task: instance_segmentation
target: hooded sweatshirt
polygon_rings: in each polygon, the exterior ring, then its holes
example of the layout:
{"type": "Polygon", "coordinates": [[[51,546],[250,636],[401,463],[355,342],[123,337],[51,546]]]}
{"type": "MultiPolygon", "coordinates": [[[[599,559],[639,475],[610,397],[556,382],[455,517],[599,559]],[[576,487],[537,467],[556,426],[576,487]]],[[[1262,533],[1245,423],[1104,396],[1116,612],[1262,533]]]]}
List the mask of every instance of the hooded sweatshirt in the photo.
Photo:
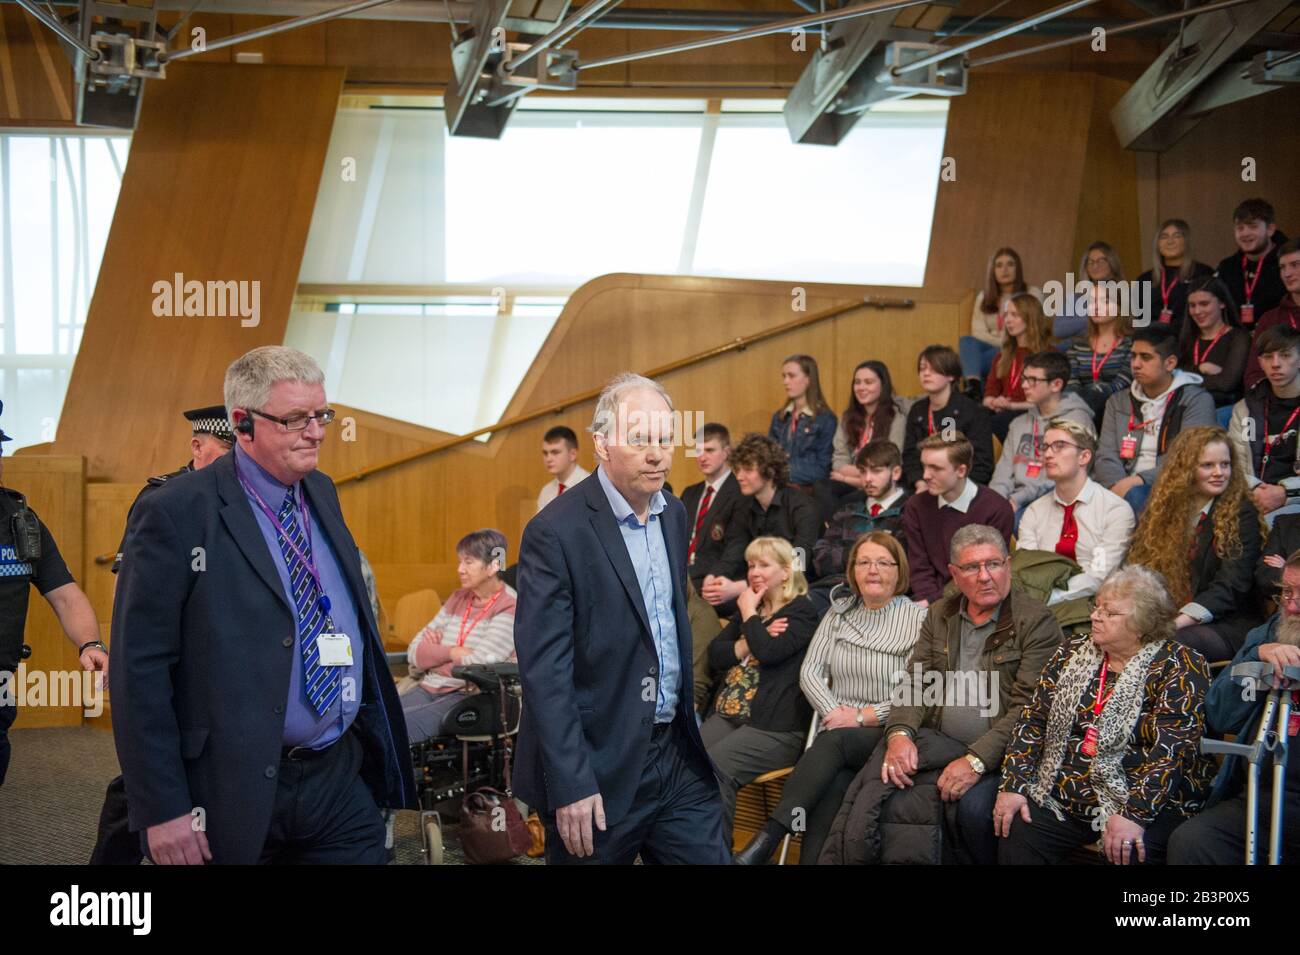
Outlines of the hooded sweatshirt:
{"type": "MultiPolygon", "coordinates": [[[[1042,457],[1042,446],[1049,421],[1034,407],[1012,420],[989,487],[1007,499],[1017,509],[1027,505],[1052,488],[1053,482],[1047,477],[1042,457]],[[1037,462],[1039,466],[1037,477],[1028,477],[1028,469],[1031,462],[1037,462]],[[1037,436],[1037,447],[1035,447],[1035,431],[1037,436]]],[[[1056,410],[1049,418],[1066,418],[1087,426],[1091,431],[1094,427],[1094,416],[1086,401],[1077,394],[1062,394],[1056,410]]]]}
{"type": "Polygon", "coordinates": [[[1202,376],[1179,369],[1175,371],[1169,387],[1158,395],[1149,398],[1135,380],[1128,389],[1116,393],[1107,399],[1093,476],[1098,483],[1108,487],[1128,476],[1137,474],[1147,486],[1154,483],[1166,452],[1181,430],[1217,423],[1213,398],[1201,386],[1202,376]],[[1138,444],[1132,457],[1123,457],[1124,439],[1131,435],[1138,444]]]}

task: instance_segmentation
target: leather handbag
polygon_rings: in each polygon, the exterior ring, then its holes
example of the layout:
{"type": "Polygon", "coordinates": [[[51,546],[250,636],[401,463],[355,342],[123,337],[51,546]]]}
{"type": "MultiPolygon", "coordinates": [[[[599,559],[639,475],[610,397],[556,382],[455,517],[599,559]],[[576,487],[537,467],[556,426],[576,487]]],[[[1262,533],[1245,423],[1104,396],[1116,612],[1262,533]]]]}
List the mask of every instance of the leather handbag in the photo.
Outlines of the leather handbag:
{"type": "MultiPolygon", "coordinates": [[[[481,787],[466,794],[462,801],[462,816],[460,824],[460,836],[466,862],[475,865],[506,862],[527,852],[533,846],[533,839],[519,811],[511,790],[511,742],[504,738],[504,773],[506,788],[504,792],[492,787],[481,787]]],[[[505,686],[501,685],[501,710],[503,725],[507,712],[505,686]]],[[[466,783],[468,783],[468,766],[466,766],[466,783]]]]}

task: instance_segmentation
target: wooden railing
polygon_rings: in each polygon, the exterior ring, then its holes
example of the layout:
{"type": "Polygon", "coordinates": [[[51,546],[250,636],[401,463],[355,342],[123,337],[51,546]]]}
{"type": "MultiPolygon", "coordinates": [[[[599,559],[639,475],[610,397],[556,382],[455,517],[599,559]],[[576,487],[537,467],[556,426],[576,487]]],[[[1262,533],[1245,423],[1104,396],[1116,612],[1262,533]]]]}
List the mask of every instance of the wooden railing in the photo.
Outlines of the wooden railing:
{"type": "MultiPolygon", "coordinates": [[[[736,338],[715,347],[642,372],[646,377],[655,378],[704,362],[734,351],[742,351],[754,344],[810,326],[863,308],[913,308],[914,300],[868,296],[862,300],[832,307],[750,335],[736,338]]],[[[410,463],[467,443],[479,437],[559,413],[571,406],[596,399],[603,389],[594,387],[525,413],[511,417],[462,435],[440,441],[429,446],[358,470],[335,478],[336,485],[362,481],[372,475],[410,463]]]]}

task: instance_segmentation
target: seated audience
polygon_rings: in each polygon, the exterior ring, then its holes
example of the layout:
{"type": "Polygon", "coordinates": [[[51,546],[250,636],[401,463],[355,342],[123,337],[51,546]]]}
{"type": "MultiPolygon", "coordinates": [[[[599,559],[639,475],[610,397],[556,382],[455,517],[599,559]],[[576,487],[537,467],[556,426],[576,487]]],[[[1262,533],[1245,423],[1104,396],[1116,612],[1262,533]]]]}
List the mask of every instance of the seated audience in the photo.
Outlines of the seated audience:
{"type": "Polygon", "coordinates": [[[703,426],[695,460],[704,480],[685,488],[681,499],[686,511],[690,535],[688,543],[688,575],[691,583],[687,593],[688,614],[692,627],[694,701],[697,711],[704,709],[711,697],[711,680],[708,665],[708,646],[721,627],[715,610],[701,595],[705,578],[720,570],[726,532],[738,507],[745,502],[729,465],[731,452],[729,431],[724,425],[711,421],[703,426]]]}
{"type": "Polygon", "coordinates": [[[1119,314],[1118,303],[1095,288],[1094,300],[1088,320],[1086,332],[1078,336],[1068,345],[1067,356],[1071,366],[1071,378],[1066,390],[1081,396],[1093,411],[1096,426],[1100,425],[1106,402],[1112,394],[1122,391],[1130,384],[1130,318],[1119,314]]]}
{"type": "MultiPolygon", "coordinates": [[[[1216,408],[1229,408],[1243,396],[1243,380],[1251,344],[1251,333],[1237,326],[1237,312],[1226,288],[1220,280],[1212,275],[1191,281],[1188,285],[1186,305],[1188,320],[1179,353],[1179,366],[1188,371],[1201,375],[1203,386],[1213,400],[1216,408]]],[[[1220,422],[1226,424],[1225,416],[1220,422]]]]}
{"type": "Polygon", "coordinates": [[[1090,425],[1058,418],[1047,425],[1043,441],[1043,458],[1047,476],[1054,490],[1032,502],[1025,510],[1017,536],[1017,549],[1052,551],[1077,562],[1082,571],[1069,579],[1067,588],[1053,590],[1047,605],[1095,595],[1103,579],[1123,562],[1136,523],[1133,511],[1125,501],[1088,477],[1097,444],[1090,425]]]}
{"type": "Polygon", "coordinates": [[[1211,662],[1229,659],[1259,620],[1253,597],[1255,572],[1265,528],[1248,492],[1240,452],[1234,453],[1226,432],[1219,427],[1199,427],[1183,432],[1170,449],[1168,461],[1153,489],[1151,499],[1133,536],[1127,562],[1142,565],[1163,574],[1180,609],[1176,619],[1177,639],[1201,652],[1211,662]]]}
{"type": "Polygon", "coordinates": [[[1052,482],[1044,471],[1043,442],[1048,422],[1055,418],[1076,421],[1093,431],[1093,412],[1077,394],[1062,394],[1070,372],[1068,360],[1058,351],[1049,348],[1027,358],[1022,378],[1024,393],[1032,407],[1011,422],[989,487],[1007,499],[1012,506],[1018,522],[1025,507],[1052,487],[1052,482]]]}
{"type": "Polygon", "coordinates": [[[744,553],[748,565],[747,586],[737,598],[737,612],[708,648],[711,671],[722,680],[713,709],[699,729],[718,774],[723,806],[725,835],[731,839],[737,789],[765,772],[792,765],[802,750],[812,711],[799,688],[799,674],[804,655],[818,624],[818,613],[806,595],[808,588],[804,576],[794,565],[794,553],[788,541],[777,537],[760,537],[751,542],[744,553]]]}
{"type": "Polygon", "coordinates": [[[834,435],[831,476],[833,493],[837,499],[862,488],[862,475],[856,460],[859,452],[874,440],[890,441],[901,450],[904,442],[906,419],[906,402],[894,394],[891,375],[883,362],[868,360],[860,363],[854,371],[848,405],[841,416],[834,435]]]}
{"type": "Polygon", "coordinates": [[[981,387],[1002,344],[1007,305],[1012,295],[1022,292],[1028,292],[1042,299],[1042,291],[1025,283],[1020,255],[1008,246],[996,250],[989,261],[984,288],[978,292],[974,304],[970,326],[971,334],[960,337],[959,344],[961,373],[975,389],[981,387]]]}
{"type": "Polygon", "coordinates": [[[838,420],[825,401],[820,388],[818,367],[814,357],[802,354],[789,356],[782,364],[782,380],[788,399],[786,405],[772,415],[769,437],[780,445],[789,457],[790,485],[811,494],[816,483],[827,480],[831,467],[834,435],[838,420]]]}
{"type": "Polygon", "coordinates": [[[908,561],[900,543],[893,535],[874,530],[856,539],[847,558],[846,593],[838,588],[830,611],[823,617],[805,655],[799,679],[804,693],[820,717],[820,729],[811,747],[799,759],[786,781],[780,802],[767,823],[733,859],[736,864],[764,864],[787,833],[803,833],[799,864],[816,865],[825,836],[854,775],[865,765],[881,737],[890,713],[890,695],[898,674],[903,673],[927,612],[904,596],[908,588],[908,561]]]}
{"type": "MultiPolygon", "coordinates": [[[[1267,662],[1280,677],[1283,668],[1300,666],[1300,554],[1291,554],[1284,566],[1278,598],[1279,612],[1249,634],[1229,666],[1220,671],[1211,686],[1206,701],[1206,719],[1209,734],[1216,737],[1234,736],[1239,743],[1255,741],[1270,687],[1261,685],[1250,694],[1230,677],[1233,665],[1246,662],[1267,662]]],[[[1245,862],[1247,803],[1245,788],[1247,766],[1242,756],[1226,756],[1213,784],[1206,809],[1178,828],[1169,842],[1169,863],[1175,865],[1233,865],[1245,862]]],[[[1294,743],[1287,748],[1282,843],[1284,861],[1293,863],[1300,855],[1300,792],[1294,780],[1300,779],[1300,763],[1292,765],[1289,757],[1300,750],[1294,743]]],[[[1261,822],[1260,856],[1264,855],[1267,820],[1272,817],[1272,788],[1266,784],[1260,786],[1257,820],[1261,822]]]]}
{"type": "Polygon", "coordinates": [[[1051,342],[1050,328],[1039,299],[1028,293],[1016,293],[1008,303],[1001,352],[994,362],[984,389],[983,405],[991,411],[990,425],[993,435],[1004,442],[1011,420],[1032,407],[1023,388],[1023,375],[1027,358],[1049,347],[1051,342]]]}
{"type": "Polygon", "coordinates": [[[1139,275],[1137,281],[1148,287],[1142,290],[1143,301],[1151,304],[1149,320],[1171,325],[1182,337],[1186,328],[1186,312],[1188,287],[1191,282],[1215,274],[1212,267],[1195,259],[1192,249],[1191,227],[1183,219],[1164,220],[1155,236],[1152,261],[1159,263],[1158,268],[1149,269],[1139,275]]]}
{"type": "Polygon", "coordinates": [[[543,439],[543,462],[547,471],[554,476],[539,492],[537,506],[538,512],[565,491],[589,476],[588,472],[577,463],[579,445],[575,431],[565,426],[555,426],[547,431],[543,439]]]}
{"type": "Polygon", "coordinates": [[[925,490],[908,499],[903,512],[903,533],[909,557],[913,594],[919,602],[932,603],[938,600],[951,577],[949,559],[950,545],[959,529],[968,525],[990,525],[1000,532],[1008,545],[1012,534],[1013,515],[1010,506],[1002,497],[968,477],[973,456],[970,442],[958,432],[950,441],[938,434],[924,439],[920,445],[925,490]]]}
{"type": "Polygon", "coordinates": [[[972,445],[974,457],[971,467],[971,478],[977,483],[986,484],[992,476],[994,463],[988,410],[957,390],[956,384],[960,376],[960,363],[955,353],[945,345],[930,345],[919,354],[917,368],[918,376],[926,397],[917,400],[908,412],[904,443],[902,447],[905,484],[919,494],[924,490],[919,444],[928,437],[936,435],[950,436],[956,432],[964,434],[972,445]]]}
{"type": "Polygon", "coordinates": [[[1254,339],[1246,365],[1244,388],[1247,392],[1264,378],[1264,372],[1259,364],[1257,346],[1263,333],[1274,325],[1287,324],[1293,329],[1300,328],[1300,237],[1284,242],[1278,249],[1278,258],[1280,278],[1287,293],[1272,310],[1263,313],[1257,322],[1254,334],[1254,339]]]}
{"type": "Polygon", "coordinates": [[[1094,479],[1128,502],[1136,514],[1140,514],[1162,465],[1165,452],[1180,432],[1193,427],[1216,424],[1213,400],[1200,385],[1200,375],[1178,369],[1176,334],[1169,326],[1154,324],[1137,330],[1133,337],[1131,357],[1132,383],[1127,390],[1113,394],[1107,401],[1099,437],[1094,479]]]}
{"type": "MultiPolygon", "coordinates": [[[[1118,282],[1123,280],[1123,269],[1117,252],[1106,242],[1098,241],[1091,244],[1084,252],[1075,275],[1076,284],[1083,279],[1090,283],[1118,282]]],[[[1062,301],[1061,311],[1054,318],[1052,326],[1052,337],[1065,342],[1083,332],[1096,300],[1090,291],[1076,294],[1072,288],[1062,301]]]]}
{"type": "Polygon", "coordinates": [[[815,545],[813,553],[814,580],[820,588],[843,581],[848,552],[864,533],[883,531],[902,538],[902,511],[908,495],[906,487],[899,484],[901,477],[901,456],[898,448],[891,441],[879,440],[865,446],[857,453],[857,465],[861,474],[862,490],[842,499],[829,525],[815,545]]]}
{"type": "Polygon", "coordinates": [[[1246,475],[1254,502],[1270,527],[1281,514],[1300,512],[1300,472],[1297,468],[1297,420],[1300,416],[1300,331],[1284,324],[1273,326],[1255,339],[1266,378],[1247,391],[1245,397],[1234,406],[1228,432],[1248,467],[1246,475]]]}
{"type": "Polygon", "coordinates": [[[765,536],[781,537],[794,546],[801,573],[808,563],[821,529],[816,505],[811,497],[788,488],[788,458],[776,441],[763,435],[749,434],[732,451],[731,462],[743,499],[736,505],[730,525],[724,535],[723,551],[716,564],[716,572],[705,576],[700,592],[706,601],[723,613],[730,612],[730,605],[746,587],[746,550],[754,539],[765,536]]]}
{"type": "Polygon", "coordinates": [[[410,742],[417,743],[438,735],[444,716],[474,688],[451,674],[454,666],[503,662],[514,656],[514,618],[517,593],[497,577],[504,559],[506,538],[497,530],[485,529],[466,535],[457,543],[458,575],[462,587],[451,594],[435,616],[412,640],[408,649],[409,676],[419,682],[400,696],[410,742]]]}
{"type": "Polygon", "coordinates": [[[1102,585],[1092,617],[1092,632],[1062,645],[1044,669],[1010,737],[993,815],[1000,864],[1061,864],[1072,851],[1100,839],[1103,856],[1115,865],[1163,863],[1171,833],[1206,802],[1213,773],[1213,761],[1200,755],[1209,672],[1204,658],[1172,640],[1175,610],[1158,575],[1143,567],[1131,566],[1115,572],[1102,585]]]}
{"type": "Polygon", "coordinates": [[[1063,640],[1061,628],[1047,607],[1011,587],[1011,568],[1004,532],[989,526],[973,525],[961,528],[952,538],[950,568],[960,591],[934,604],[926,618],[902,683],[894,689],[886,733],[887,744],[881,767],[881,781],[902,788],[910,786],[920,767],[937,766],[932,753],[958,747],[965,752],[947,763],[937,783],[942,802],[957,802],[953,855],[959,861],[993,865],[998,855],[991,816],[1000,778],[999,770],[1016,721],[1044,666],[1063,640]],[[941,703],[932,704],[934,693],[926,693],[927,675],[944,689],[941,703]],[[971,686],[985,688],[979,695],[968,691],[971,686]]]}
{"type": "Polygon", "coordinates": [[[1241,325],[1252,330],[1257,319],[1277,306],[1286,293],[1280,277],[1278,250],[1288,239],[1276,226],[1273,206],[1262,198],[1252,198],[1242,202],[1233,212],[1234,239],[1238,248],[1218,264],[1216,274],[1226,285],[1234,302],[1238,305],[1241,325]]]}

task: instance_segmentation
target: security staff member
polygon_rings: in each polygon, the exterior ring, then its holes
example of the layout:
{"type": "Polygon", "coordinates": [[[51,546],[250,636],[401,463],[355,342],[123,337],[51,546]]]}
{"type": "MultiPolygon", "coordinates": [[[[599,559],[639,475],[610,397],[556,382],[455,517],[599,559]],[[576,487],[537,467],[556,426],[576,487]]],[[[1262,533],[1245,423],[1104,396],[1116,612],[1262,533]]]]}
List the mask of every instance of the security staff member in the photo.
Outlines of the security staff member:
{"type": "MultiPolygon", "coordinates": [[[[0,485],[0,785],[4,782],[11,751],[7,733],[17,714],[17,695],[14,679],[20,663],[30,652],[23,642],[30,588],[33,583],[53,609],[66,636],[79,650],[79,661],[84,670],[108,674],[107,648],[98,640],[99,628],[89,601],[74,581],[48,529],[27,505],[23,495],[0,485]]],[[[9,436],[0,429],[0,453],[9,436]]]]}
{"type": "MultiPolygon", "coordinates": [[[[137,865],[144,859],[138,835],[129,831],[124,779],[120,774],[109,783],[99,821],[97,840],[90,859],[91,865],[137,865]]],[[[132,505],[131,512],[142,496],[180,474],[203,468],[229,451],[234,441],[224,405],[216,405],[182,412],[193,428],[190,444],[191,461],[181,468],[164,475],[150,477],[132,505]]],[[[112,567],[114,575],[120,571],[125,534],[112,567]]]]}

